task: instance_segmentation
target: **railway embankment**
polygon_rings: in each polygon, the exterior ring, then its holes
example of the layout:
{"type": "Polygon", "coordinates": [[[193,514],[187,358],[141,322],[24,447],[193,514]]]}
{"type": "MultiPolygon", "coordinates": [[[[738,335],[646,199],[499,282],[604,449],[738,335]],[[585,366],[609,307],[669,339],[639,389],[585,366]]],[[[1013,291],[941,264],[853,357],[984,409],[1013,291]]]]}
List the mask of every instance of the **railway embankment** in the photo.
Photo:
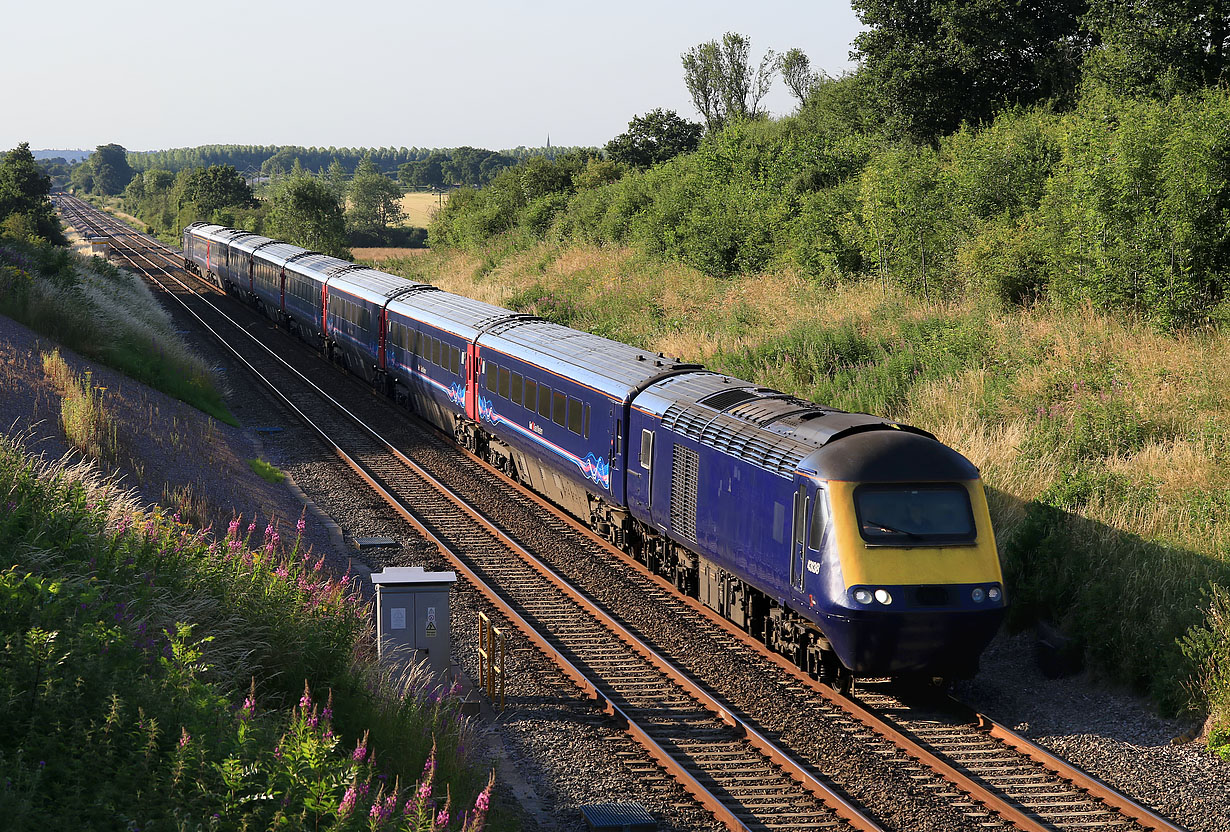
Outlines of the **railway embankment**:
{"type": "MultiPolygon", "coordinates": [[[[143,829],[165,824],[270,826],[280,816],[294,824],[354,814],[356,824],[396,813],[388,829],[430,825],[451,796],[452,828],[476,820],[473,807],[487,775],[453,701],[425,688],[402,698],[371,657],[370,609],[328,534],[291,491],[261,479],[247,464],[262,451],[251,435],[118,371],[116,365],[156,383],[168,377],[158,359],[175,353],[183,361],[172,372],[186,378],[200,362],[152,297],[143,311],[144,286],[124,273],[57,248],[4,243],[0,249],[5,281],[0,328],[0,552],[0,627],[3,631],[0,682],[8,707],[0,715],[6,825],[97,826],[119,822],[143,829]],[[137,345],[142,349],[128,355],[105,335],[137,345]]],[[[234,421],[221,399],[224,377],[213,394],[218,415],[234,421]]]]}
{"type": "Polygon", "coordinates": [[[1230,356],[1230,339],[1215,330],[1175,335],[1089,308],[1065,309],[1042,303],[1023,309],[974,300],[928,303],[875,281],[825,286],[788,273],[716,279],[685,266],[648,259],[626,248],[546,245],[481,258],[444,249],[381,267],[450,290],[717,369],[843,409],[880,414],[928,429],[976,462],[991,490],[992,509],[1013,606],[1008,631],[1019,632],[1043,623],[1064,635],[1066,656],[1097,678],[1148,694],[1163,712],[1208,721],[1206,737],[1213,748],[1230,752],[1230,557],[1225,530],[1230,519],[1230,436],[1225,429],[1230,383],[1220,370],[1230,356]]]}

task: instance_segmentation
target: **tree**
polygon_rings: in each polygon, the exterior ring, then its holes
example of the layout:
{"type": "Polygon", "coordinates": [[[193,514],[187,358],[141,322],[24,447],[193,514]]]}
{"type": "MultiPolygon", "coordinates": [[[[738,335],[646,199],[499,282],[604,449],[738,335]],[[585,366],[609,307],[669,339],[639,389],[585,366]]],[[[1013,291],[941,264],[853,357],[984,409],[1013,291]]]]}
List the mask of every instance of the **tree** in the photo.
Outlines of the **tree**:
{"type": "Polygon", "coordinates": [[[270,235],[314,250],[340,257],[349,257],[342,206],[325,184],[306,176],[289,180],[276,191],[271,201],[268,218],[270,235]]]}
{"type": "Polygon", "coordinates": [[[8,226],[25,229],[46,240],[63,243],[63,237],[48,198],[50,191],[50,178],[42,172],[29,149],[28,144],[23,142],[6,154],[0,164],[0,220],[8,226]]]}
{"type": "Polygon", "coordinates": [[[347,186],[347,179],[348,173],[338,158],[334,156],[331,161],[327,170],[324,178],[329,188],[339,201],[345,197],[347,186]]]}
{"type": "Polygon", "coordinates": [[[90,158],[93,178],[93,186],[96,192],[105,195],[117,195],[122,193],[135,174],[128,162],[126,149],[117,143],[98,146],[90,158]]]}
{"type": "Polygon", "coordinates": [[[720,43],[716,40],[697,45],[682,56],[685,84],[694,104],[703,117],[710,132],[717,130],[731,120],[755,118],[761,114],[759,104],[769,89],[777,67],[777,57],[771,49],[766,52],[755,70],[750,63],[750,39],[738,33],[727,32],[720,43]]]}
{"type": "Polygon", "coordinates": [[[348,191],[349,206],[346,212],[346,224],[349,229],[364,234],[381,236],[390,226],[401,224],[405,219],[405,213],[398,202],[403,195],[400,188],[378,170],[371,158],[367,156],[359,163],[348,191]]]}
{"type": "Polygon", "coordinates": [[[1180,93],[1230,82],[1230,16],[1223,0],[1093,0],[1085,22],[1099,43],[1086,61],[1086,72],[1121,95],[1147,95],[1164,98],[1180,93]]]}
{"type": "Polygon", "coordinates": [[[699,144],[703,128],[698,124],[683,119],[675,111],[658,108],[642,116],[634,116],[628,125],[628,130],[612,139],[604,148],[611,161],[639,168],[647,168],[668,160],[678,155],[694,151],[699,144]]]}
{"type": "Polygon", "coordinates": [[[250,187],[234,167],[227,165],[217,165],[204,168],[195,168],[182,171],[179,176],[180,204],[191,203],[196,205],[201,215],[208,217],[218,210],[225,208],[252,207],[255,203],[250,187]]]}
{"type": "Polygon", "coordinates": [[[780,66],[784,82],[792,94],[803,104],[815,86],[829,79],[827,75],[822,72],[812,72],[809,58],[801,49],[792,48],[781,57],[780,66]]]}
{"type": "Polygon", "coordinates": [[[852,56],[864,64],[858,74],[863,75],[872,99],[880,102],[882,116],[896,132],[930,141],[957,128],[964,120],[980,124],[1006,105],[1027,105],[1051,99],[1066,99],[1074,93],[1087,44],[1081,21],[1089,0],[853,0],[853,6],[867,29],[855,38],[852,56]]]}

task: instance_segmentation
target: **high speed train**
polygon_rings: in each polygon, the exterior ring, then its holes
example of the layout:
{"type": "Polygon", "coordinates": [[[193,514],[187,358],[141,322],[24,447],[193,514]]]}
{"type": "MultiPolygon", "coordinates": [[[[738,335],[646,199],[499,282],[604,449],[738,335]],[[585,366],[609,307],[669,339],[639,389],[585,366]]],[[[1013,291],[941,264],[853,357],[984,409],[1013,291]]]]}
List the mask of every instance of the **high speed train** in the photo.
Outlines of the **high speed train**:
{"type": "Polygon", "coordinates": [[[983,486],[976,466],[924,430],[866,414],[839,411],[690,364],[244,231],[196,222],[182,232],[185,265],[245,301],[503,471],[588,523],[594,531],[822,680],[846,687],[855,676],[966,677],[1004,617],[1007,601],[983,486]]]}

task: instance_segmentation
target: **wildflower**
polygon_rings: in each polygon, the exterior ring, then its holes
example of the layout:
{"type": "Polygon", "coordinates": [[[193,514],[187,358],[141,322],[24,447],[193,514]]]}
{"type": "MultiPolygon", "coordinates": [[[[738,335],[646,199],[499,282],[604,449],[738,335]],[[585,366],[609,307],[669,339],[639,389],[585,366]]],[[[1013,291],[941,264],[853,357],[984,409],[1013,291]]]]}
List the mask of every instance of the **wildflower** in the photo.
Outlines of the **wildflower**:
{"type": "Polygon", "coordinates": [[[390,817],[396,808],[397,798],[396,793],[382,799],[378,796],[370,809],[369,817],[378,824],[382,823],[390,817]]]}
{"type": "Polygon", "coordinates": [[[227,538],[234,538],[238,533],[240,521],[237,517],[228,524],[228,533],[227,538]]]}
{"type": "Polygon", "coordinates": [[[286,580],[289,576],[289,572],[285,564],[281,564],[275,571],[275,575],[280,579],[286,580]]]}
{"type": "Polygon", "coordinates": [[[274,754],[275,759],[280,760],[282,759],[283,755],[280,745],[276,745],[273,751],[273,756],[274,754]]]}
{"type": "Polygon", "coordinates": [[[173,516],[173,520],[176,524],[181,522],[181,513],[178,511],[176,511],[173,516]]]}
{"type": "Polygon", "coordinates": [[[246,721],[254,712],[256,707],[255,694],[255,683],[253,677],[249,692],[241,707],[240,716],[241,720],[246,721]]]}
{"type": "Polygon", "coordinates": [[[361,762],[366,758],[367,752],[367,747],[368,731],[364,735],[357,745],[355,750],[352,754],[352,761],[361,762]]]}
{"type": "Polygon", "coordinates": [[[301,516],[296,525],[296,529],[298,534],[302,535],[306,527],[306,523],[304,517],[301,516]]]}
{"type": "Polygon", "coordinates": [[[442,828],[447,826],[449,818],[449,811],[447,806],[437,814],[435,826],[438,828],[442,828]]]}
{"type": "Polygon", "coordinates": [[[354,808],[357,795],[356,790],[353,785],[346,789],[338,809],[338,816],[343,817],[349,814],[354,808]]]}
{"type": "Polygon", "coordinates": [[[178,744],[179,749],[182,750],[189,744],[192,738],[185,728],[181,726],[181,737],[178,744]]]}
{"type": "Polygon", "coordinates": [[[319,725],[319,717],[316,709],[314,708],[307,721],[310,728],[315,728],[319,725]]]}
{"type": "Polygon", "coordinates": [[[274,533],[274,528],[271,521],[267,526],[265,530],[265,539],[271,538],[274,533]]]}
{"type": "Polygon", "coordinates": [[[311,708],[312,702],[308,684],[305,680],[305,686],[303,694],[299,702],[299,707],[303,709],[311,708]]]}
{"type": "Polygon", "coordinates": [[[256,522],[252,521],[247,528],[247,533],[250,535],[255,531],[256,527],[256,522]]]}

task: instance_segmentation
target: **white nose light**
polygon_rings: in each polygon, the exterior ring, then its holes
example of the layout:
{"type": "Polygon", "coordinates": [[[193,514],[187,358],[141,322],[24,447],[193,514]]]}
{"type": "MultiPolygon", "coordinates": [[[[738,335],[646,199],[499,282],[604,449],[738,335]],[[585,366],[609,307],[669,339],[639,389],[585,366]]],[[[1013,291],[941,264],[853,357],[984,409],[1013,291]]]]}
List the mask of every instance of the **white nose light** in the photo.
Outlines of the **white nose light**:
{"type": "Polygon", "coordinates": [[[872,593],[869,590],[860,588],[860,589],[855,590],[854,595],[855,600],[860,603],[865,605],[871,603],[873,599],[872,593]]]}
{"type": "Polygon", "coordinates": [[[995,602],[999,600],[1001,596],[1001,590],[997,587],[992,587],[987,591],[987,596],[991,601],[995,602]]]}
{"type": "Polygon", "coordinates": [[[874,594],[875,600],[882,604],[888,605],[892,603],[892,596],[886,589],[877,589],[874,594]]]}
{"type": "Polygon", "coordinates": [[[981,587],[977,588],[974,588],[971,593],[972,600],[976,603],[982,603],[986,595],[985,591],[981,587]]]}

